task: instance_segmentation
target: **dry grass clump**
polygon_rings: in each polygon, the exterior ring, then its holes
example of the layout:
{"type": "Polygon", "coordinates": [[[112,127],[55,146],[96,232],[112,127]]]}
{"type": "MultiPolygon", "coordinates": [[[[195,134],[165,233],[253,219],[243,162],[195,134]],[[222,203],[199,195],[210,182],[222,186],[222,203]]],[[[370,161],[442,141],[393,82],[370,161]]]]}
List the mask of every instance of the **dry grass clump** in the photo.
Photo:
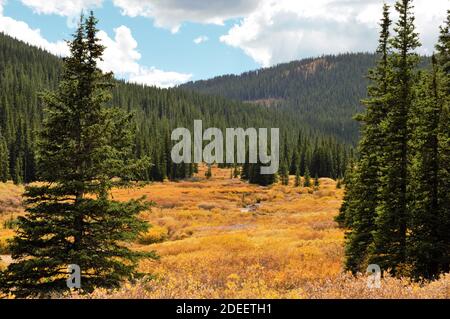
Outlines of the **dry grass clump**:
{"type": "Polygon", "coordinates": [[[164,241],[168,238],[168,230],[167,228],[156,225],[157,226],[152,226],[145,234],[141,234],[139,239],[139,243],[145,245],[146,245],[163,242],[164,241]]]}
{"type": "Polygon", "coordinates": [[[14,236],[14,227],[17,216],[23,214],[22,195],[24,190],[23,186],[14,185],[14,184],[9,182],[7,183],[0,183],[0,255],[4,255],[9,254],[9,251],[7,243],[8,239],[14,236]]]}
{"type": "Polygon", "coordinates": [[[0,215],[7,213],[15,213],[23,210],[21,195],[22,196],[24,190],[22,186],[15,185],[9,182],[7,183],[0,183],[0,215]]]}

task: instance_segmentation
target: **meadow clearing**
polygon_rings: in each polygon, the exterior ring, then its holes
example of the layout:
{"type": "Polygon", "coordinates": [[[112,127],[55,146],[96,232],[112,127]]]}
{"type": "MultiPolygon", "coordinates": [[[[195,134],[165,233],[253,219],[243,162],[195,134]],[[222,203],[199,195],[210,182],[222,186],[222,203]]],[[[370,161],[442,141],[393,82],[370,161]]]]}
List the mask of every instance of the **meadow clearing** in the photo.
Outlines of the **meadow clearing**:
{"type": "MultiPolygon", "coordinates": [[[[140,271],[153,274],[154,279],[133,284],[126,284],[120,289],[112,292],[99,289],[87,297],[71,293],[71,298],[335,298],[450,298],[450,275],[443,276],[440,280],[422,285],[403,279],[385,277],[382,281],[380,290],[367,288],[367,277],[363,275],[356,277],[344,273],[342,267],[344,255],[344,231],[338,228],[333,219],[338,212],[344,191],[336,188],[336,182],[326,178],[320,179],[319,189],[295,187],[293,175],[289,186],[277,185],[266,187],[251,185],[230,177],[230,169],[213,168],[213,177],[209,179],[204,178],[205,168],[201,167],[197,177],[187,181],[156,183],[139,188],[114,190],[113,197],[116,201],[145,196],[156,204],[150,211],[141,214],[141,218],[149,221],[153,227],[136,242],[128,243],[133,249],[145,251],[156,251],[161,258],[157,260],[146,260],[141,262],[140,271]]],[[[10,261],[5,240],[14,235],[14,219],[24,212],[19,202],[23,187],[0,183],[0,242],[1,268],[10,261]]]]}

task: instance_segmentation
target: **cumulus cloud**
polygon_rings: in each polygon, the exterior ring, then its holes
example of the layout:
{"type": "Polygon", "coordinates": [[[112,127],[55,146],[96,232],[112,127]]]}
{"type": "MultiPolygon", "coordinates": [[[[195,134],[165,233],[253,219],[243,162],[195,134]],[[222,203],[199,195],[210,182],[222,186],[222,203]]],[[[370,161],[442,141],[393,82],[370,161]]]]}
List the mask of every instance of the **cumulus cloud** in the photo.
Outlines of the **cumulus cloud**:
{"type": "Polygon", "coordinates": [[[98,37],[106,47],[104,55],[104,61],[100,61],[99,66],[105,71],[110,71],[114,72],[116,76],[126,79],[131,82],[136,83],[167,88],[189,81],[193,75],[175,72],[168,72],[157,69],[153,67],[140,66],[139,62],[141,55],[137,50],[138,43],[133,37],[131,31],[128,27],[122,25],[114,30],[115,34],[114,39],[110,38],[106,32],[102,31],[98,32],[98,37]]]}
{"type": "MultiPolygon", "coordinates": [[[[177,33],[184,22],[189,22],[220,25],[230,19],[241,19],[220,38],[220,42],[238,48],[262,66],[268,66],[305,57],[356,51],[372,51],[376,48],[378,33],[378,22],[380,18],[383,0],[218,0],[212,1],[194,0],[112,0],[115,6],[121,10],[122,14],[132,17],[142,16],[152,19],[155,26],[165,28],[177,33]]],[[[416,25],[421,37],[422,47],[419,53],[430,54],[437,39],[438,27],[443,21],[449,5],[448,0],[415,0],[416,25]]],[[[120,73],[127,69],[134,73],[136,78],[141,79],[140,73],[151,74],[147,79],[152,79],[156,72],[151,68],[140,68],[135,44],[125,30],[119,29],[114,40],[108,38],[104,33],[103,38],[111,47],[115,47],[115,54],[129,54],[131,58],[121,66],[114,66],[114,61],[108,66],[106,60],[105,67],[114,68],[120,73]],[[120,41],[125,47],[116,47],[120,41]]],[[[101,6],[104,0],[20,0],[26,5],[32,8],[36,13],[55,14],[71,17],[78,14],[81,9],[101,6]]],[[[55,52],[62,49],[58,46],[47,44],[43,40],[33,40],[51,48],[55,52]]],[[[199,44],[205,41],[206,37],[194,38],[194,43],[199,44]]],[[[39,30],[34,30],[34,37],[39,37],[39,30]]],[[[386,0],[393,6],[395,0],[386,0]]],[[[395,13],[392,6],[393,15],[395,19],[395,13]]]]}
{"type": "Polygon", "coordinates": [[[184,83],[188,81],[192,78],[192,74],[187,74],[175,72],[170,72],[159,70],[153,67],[151,68],[141,67],[138,73],[129,75],[129,82],[148,85],[151,86],[157,86],[162,88],[166,88],[171,87],[184,83]]]}
{"type": "Polygon", "coordinates": [[[206,36],[200,36],[196,38],[192,41],[196,44],[200,44],[209,40],[210,39],[206,36]]]}
{"type": "Polygon", "coordinates": [[[81,11],[89,8],[93,8],[100,7],[103,1],[104,0],[20,0],[23,4],[33,9],[36,13],[41,14],[55,14],[63,16],[68,16],[79,15],[81,11]]]}
{"type": "Polygon", "coordinates": [[[34,29],[30,27],[27,23],[3,16],[3,5],[7,2],[4,0],[0,0],[0,31],[26,43],[36,46],[45,50],[53,54],[60,56],[64,56],[68,54],[69,50],[67,45],[65,41],[61,41],[51,42],[45,39],[42,35],[40,29],[34,29]]]}
{"type": "Polygon", "coordinates": [[[198,0],[166,0],[162,1],[158,0],[113,0],[113,3],[122,10],[122,14],[132,17],[141,16],[147,17],[153,19],[155,26],[170,29],[174,34],[178,31],[183,22],[191,22],[222,25],[225,21],[229,19],[242,17],[254,11],[258,6],[260,0],[216,0],[212,1],[198,0]]]}
{"type": "MultiPolygon", "coordinates": [[[[241,49],[249,56],[263,66],[269,66],[274,64],[304,57],[353,51],[371,51],[375,50],[378,31],[377,23],[381,14],[382,1],[374,0],[365,1],[359,0],[306,0],[302,1],[282,0],[264,0],[258,9],[243,18],[240,23],[235,25],[224,35],[220,37],[221,42],[241,49]]],[[[420,53],[430,53],[437,38],[438,26],[442,23],[448,4],[448,0],[436,0],[431,3],[427,0],[415,0],[416,23],[423,45],[420,53]]]]}
{"type": "Polygon", "coordinates": [[[35,13],[42,14],[54,14],[67,17],[67,21],[69,26],[75,26],[80,14],[83,10],[87,10],[97,8],[102,5],[103,0],[20,0],[24,5],[32,8],[35,13]]]}
{"type": "MultiPolygon", "coordinates": [[[[99,66],[102,70],[107,72],[111,71],[119,78],[125,79],[131,82],[161,87],[171,87],[185,82],[191,79],[192,75],[174,72],[166,72],[152,67],[150,68],[139,64],[142,55],[137,51],[137,43],[128,27],[122,25],[114,30],[115,35],[113,39],[109,37],[107,33],[103,31],[99,31],[98,36],[102,43],[106,47],[103,60],[99,62],[99,66]]],[[[6,0],[0,0],[0,31],[26,43],[39,47],[53,54],[60,56],[67,56],[70,52],[68,47],[65,41],[50,42],[43,37],[40,30],[31,28],[27,23],[3,16],[3,6],[6,0]]]]}

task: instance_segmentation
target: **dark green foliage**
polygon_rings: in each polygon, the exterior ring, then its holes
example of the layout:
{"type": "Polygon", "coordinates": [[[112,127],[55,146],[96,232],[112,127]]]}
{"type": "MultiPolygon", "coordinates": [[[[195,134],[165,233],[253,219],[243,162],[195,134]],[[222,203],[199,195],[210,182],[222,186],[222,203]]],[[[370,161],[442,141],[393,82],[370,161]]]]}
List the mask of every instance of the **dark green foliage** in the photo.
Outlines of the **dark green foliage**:
{"type": "Polygon", "coordinates": [[[301,186],[301,177],[299,168],[296,169],[295,178],[295,187],[297,187],[301,186]]]}
{"type": "Polygon", "coordinates": [[[450,119],[449,114],[450,92],[450,70],[449,66],[450,56],[450,11],[448,11],[447,18],[444,24],[441,28],[439,41],[436,47],[438,56],[433,56],[432,68],[429,72],[421,74],[421,78],[416,87],[416,93],[414,107],[414,116],[412,120],[413,136],[410,146],[413,152],[410,169],[411,181],[409,186],[410,200],[409,207],[411,212],[410,231],[411,235],[408,239],[409,261],[412,265],[412,275],[418,278],[424,278],[433,279],[450,270],[450,193],[450,119]]]}
{"type": "Polygon", "coordinates": [[[314,180],[314,187],[317,188],[320,186],[319,178],[317,174],[316,173],[314,180]]]}
{"type": "Polygon", "coordinates": [[[305,173],[304,177],[304,181],[303,186],[306,187],[310,187],[311,185],[311,179],[310,175],[309,170],[307,167],[305,173]]]}
{"type": "Polygon", "coordinates": [[[212,172],[211,165],[208,165],[208,168],[206,172],[205,171],[205,176],[208,180],[209,179],[212,177],[212,172]]]}
{"type": "Polygon", "coordinates": [[[143,257],[155,257],[153,253],[148,254],[131,251],[121,243],[133,239],[148,228],[147,223],[138,219],[136,214],[149,208],[149,204],[142,199],[123,202],[110,200],[110,188],[129,186],[135,171],[140,171],[147,161],[130,161],[134,138],[132,116],[117,109],[103,107],[111,96],[109,91],[113,84],[111,74],[103,74],[97,67],[97,61],[101,58],[104,48],[96,37],[96,19],[91,15],[86,20],[82,19],[73,40],[70,44],[71,56],[64,60],[64,72],[58,88],[43,95],[43,100],[46,107],[45,118],[38,142],[37,160],[41,184],[26,187],[25,200],[27,215],[19,218],[17,234],[10,243],[11,256],[18,261],[10,265],[0,276],[0,288],[5,292],[10,292],[18,297],[43,296],[52,292],[66,290],[67,266],[76,263],[81,269],[83,291],[92,291],[95,287],[116,288],[125,280],[137,277],[136,268],[138,260],[143,257]]]}
{"type": "MultiPolygon", "coordinates": [[[[442,74],[434,62],[431,73],[422,75],[422,79],[418,84],[414,108],[415,115],[414,122],[415,129],[410,147],[414,153],[411,162],[410,172],[411,176],[409,193],[410,197],[409,210],[411,214],[409,227],[410,231],[408,246],[409,250],[408,254],[416,276],[422,276],[426,278],[431,278],[443,272],[448,271],[449,259],[449,246],[448,223],[443,223],[449,216],[442,204],[449,198],[447,189],[440,188],[444,179],[441,179],[441,158],[448,149],[442,149],[442,133],[443,117],[444,96],[441,85],[442,79],[442,74]]],[[[449,130],[448,125],[445,130],[449,130]]]]}
{"type": "Polygon", "coordinates": [[[280,172],[280,178],[282,185],[288,185],[289,183],[289,173],[288,168],[286,162],[287,161],[283,161],[281,165],[280,172]]]}
{"type": "Polygon", "coordinates": [[[9,152],[6,141],[4,137],[0,135],[0,182],[5,182],[10,179],[9,170],[9,152]]]}
{"type": "MultiPolygon", "coordinates": [[[[266,107],[268,102],[270,107],[286,111],[298,123],[298,127],[310,128],[338,137],[341,141],[356,142],[358,135],[358,124],[352,121],[351,117],[360,110],[359,105],[359,98],[366,96],[367,83],[365,76],[367,69],[374,65],[375,58],[374,54],[364,54],[348,54],[295,61],[256,71],[247,72],[240,75],[227,75],[204,81],[200,81],[184,84],[180,87],[194,90],[202,93],[218,95],[237,100],[252,103],[259,103],[266,107]]],[[[295,175],[295,170],[290,172],[295,175]]]]}
{"type": "Polygon", "coordinates": [[[388,88],[390,84],[391,72],[388,60],[390,52],[389,37],[389,30],[391,23],[389,16],[389,7],[385,4],[383,8],[383,17],[380,24],[381,28],[379,43],[377,51],[379,57],[375,68],[370,70],[368,77],[371,81],[368,92],[369,97],[362,102],[367,106],[365,113],[358,115],[357,119],[362,122],[361,137],[358,147],[359,156],[357,165],[349,173],[349,182],[345,184],[347,191],[338,221],[342,224],[349,224],[345,216],[352,216],[352,228],[346,235],[346,268],[354,273],[365,270],[367,263],[368,249],[373,243],[372,233],[375,229],[375,223],[376,209],[379,203],[378,192],[380,185],[379,177],[381,165],[380,160],[383,153],[381,140],[383,139],[381,124],[385,119],[388,111],[388,88]]]}
{"type": "MultiPolygon", "coordinates": [[[[151,181],[175,180],[188,177],[195,172],[195,166],[184,164],[173,165],[170,156],[171,147],[176,142],[170,141],[170,132],[177,127],[185,127],[192,130],[194,119],[202,119],[204,127],[216,127],[224,131],[228,127],[280,127],[285,138],[281,146],[294,150],[288,154],[288,164],[298,161],[303,175],[306,166],[321,176],[332,177],[337,174],[342,174],[349,146],[328,135],[328,130],[318,127],[313,129],[308,125],[303,126],[293,115],[293,111],[283,108],[269,108],[229,100],[216,96],[207,96],[177,88],[171,89],[161,89],[118,81],[114,81],[116,85],[112,89],[112,99],[108,104],[135,114],[136,134],[132,157],[136,159],[150,157],[153,165],[140,173],[140,179],[151,181]],[[314,163],[310,162],[315,151],[314,163]]],[[[4,137],[8,146],[9,160],[9,174],[17,183],[35,181],[35,160],[36,136],[35,132],[41,128],[43,115],[42,104],[36,92],[45,89],[54,89],[62,71],[62,64],[59,59],[41,50],[27,45],[0,33],[0,67],[4,67],[4,72],[0,73],[0,135],[4,137]]],[[[308,109],[309,118],[319,116],[316,110],[308,109]]]]}
{"type": "Polygon", "coordinates": [[[425,72],[418,73],[419,58],[413,51],[419,46],[418,37],[414,30],[411,0],[398,0],[395,7],[400,16],[395,28],[396,36],[388,41],[388,11],[385,5],[379,47],[380,59],[376,68],[369,73],[372,84],[369,88],[369,98],[364,101],[368,111],[357,118],[363,122],[362,137],[358,147],[359,157],[355,165],[350,165],[345,177],[346,194],[339,214],[336,219],[340,226],[348,228],[346,236],[346,268],[354,272],[364,271],[369,263],[375,263],[397,275],[404,275],[419,279],[435,279],[441,274],[449,271],[450,259],[450,158],[449,79],[450,43],[449,39],[450,11],[440,34],[436,57],[433,57],[431,68],[425,72]]]}
{"type": "Polygon", "coordinates": [[[415,31],[411,0],[400,0],[395,4],[395,8],[399,15],[399,19],[394,27],[395,35],[391,41],[393,51],[390,57],[390,64],[392,68],[392,82],[388,74],[389,86],[389,108],[386,117],[381,124],[384,143],[383,154],[381,161],[381,175],[379,197],[379,204],[377,208],[376,229],[373,234],[374,238],[373,252],[371,262],[379,264],[382,269],[390,268],[394,274],[403,267],[406,261],[406,246],[407,226],[409,215],[407,207],[408,161],[409,152],[408,145],[410,134],[408,125],[413,99],[413,86],[417,76],[417,66],[420,59],[414,51],[419,45],[418,36],[415,31]]]}

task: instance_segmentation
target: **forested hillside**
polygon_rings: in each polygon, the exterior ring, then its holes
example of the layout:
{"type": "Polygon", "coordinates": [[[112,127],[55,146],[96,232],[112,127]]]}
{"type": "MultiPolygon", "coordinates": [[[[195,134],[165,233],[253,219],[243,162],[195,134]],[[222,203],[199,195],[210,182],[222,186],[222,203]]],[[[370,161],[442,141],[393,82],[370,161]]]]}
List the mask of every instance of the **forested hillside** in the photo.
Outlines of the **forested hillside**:
{"type": "MultiPolygon", "coordinates": [[[[286,63],[272,67],[244,73],[240,75],[226,75],[204,81],[190,82],[180,87],[203,93],[222,96],[240,101],[263,105],[273,108],[282,108],[301,125],[314,128],[337,137],[346,142],[355,143],[358,139],[359,124],[351,118],[364,109],[359,101],[367,95],[367,70],[374,66],[376,58],[375,54],[363,53],[349,53],[335,56],[331,55],[286,63]]],[[[421,65],[425,65],[425,60],[421,65]]]]}
{"type": "MultiPolygon", "coordinates": [[[[161,89],[116,81],[111,105],[116,106],[135,113],[138,131],[135,152],[135,157],[149,156],[154,165],[140,177],[146,180],[178,179],[190,176],[195,169],[192,165],[174,165],[170,159],[171,142],[170,137],[171,130],[176,127],[192,128],[194,119],[202,119],[204,127],[217,127],[223,129],[227,127],[280,127],[283,135],[281,142],[289,145],[289,154],[283,154],[285,161],[302,168],[302,174],[308,168],[312,175],[335,177],[342,176],[348,156],[349,148],[329,134],[322,133],[329,130],[312,129],[305,126],[284,109],[266,108],[216,96],[210,96],[179,89],[161,89]],[[301,142],[297,141],[300,132],[301,142]],[[294,146],[301,145],[301,150],[294,146]]],[[[17,183],[32,181],[36,179],[36,138],[43,119],[43,105],[38,93],[44,90],[55,88],[62,71],[62,61],[53,55],[4,35],[0,34],[0,180],[12,179],[17,183]]],[[[315,110],[310,116],[315,116],[315,110]]]]}
{"type": "Polygon", "coordinates": [[[307,125],[337,136],[343,140],[354,143],[358,137],[358,123],[352,120],[352,116],[361,111],[360,100],[366,96],[367,78],[366,80],[367,70],[374,65],[376,55],[360,53],[307,59],[278,65],[273,67],[244,73],[240,75],[227,75],[204,81],[191,82],[182,86],[202,93],[218,95],[237,100],[261,104],[271,107],[282,107],[295,116],[301,125],[307,125]]]}

